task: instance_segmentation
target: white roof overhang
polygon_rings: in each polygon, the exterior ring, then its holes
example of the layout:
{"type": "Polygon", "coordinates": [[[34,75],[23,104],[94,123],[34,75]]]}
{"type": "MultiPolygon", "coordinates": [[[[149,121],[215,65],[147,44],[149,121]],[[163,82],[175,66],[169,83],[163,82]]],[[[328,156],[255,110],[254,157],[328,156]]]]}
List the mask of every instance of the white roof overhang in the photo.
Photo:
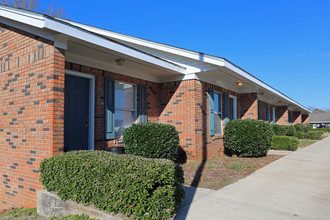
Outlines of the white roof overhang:
{"type": "Polygon", "coordinates": [[[4,6],[0,6],[0,18],[12,20],[34,27],[49,30],[60,34],[57,36],[60,40],[61,38],[60,42],[65,48],[65,41],[70,40],[76,40],[81,41],[97,46],[104,48],[118,54],[120,54],[137,59],[145,63],[157,66],[168,72],[172,74],[185,74],[186,71],[185,68],[178,65],[154,56],[141,51],[135,49],[110,40],[102,36],[96,34],[74,26],[62,21],[40,14],[23,10],[13,8],[4,6]]]}
{"type": "MultiPolygon", "coordinates": [[[[275,105],[288,105],[290,110],[298,110],[304,113],[311,113],[308,109],[255,77],[227,60],[223,58],[171,46],[126,35],[70,21],[62,19],[57,19],[32,12],[12,8],[4,6],[0,6],[0,18],[9,19],[42,29],[57,33],[55,37],[55,43],[60,47],[68,48],[66,55],[67,60],[86,63],[92,66],[106,68],[120,71],[121,67],[114,65],[114,58],[123,56],[129,60],[128,65],[133,65],[138,59],[141,66],[149,67],[159,71],[152,80],[149,76],[149,80],[159,82],[167,81],[175,79],[200,79],[240,93],[244,93],[257,92],[259,99],[275,105]],[[170,59],[162,58],[149,54],[139,49],[142,47],[149,48],[204,63],[212,64],[205,69],[191,68],[189,69],[170,59]],[[129,46],[116,42],[117,41],[131,45],[138,45],[139,50],[129,46]],[[94,51],[95,54],[99,53],[97,61],[92,57],[96,57],[87,51],[94,51]],[[239,88],[235,85],[237,81],[243,81],[243,86],[239,88]],[[89,49],[93,46],[93,50],[89,49]]],[[[136,73],[132,72],[132,76],[138,76],[140,70],[136,73]]]]}

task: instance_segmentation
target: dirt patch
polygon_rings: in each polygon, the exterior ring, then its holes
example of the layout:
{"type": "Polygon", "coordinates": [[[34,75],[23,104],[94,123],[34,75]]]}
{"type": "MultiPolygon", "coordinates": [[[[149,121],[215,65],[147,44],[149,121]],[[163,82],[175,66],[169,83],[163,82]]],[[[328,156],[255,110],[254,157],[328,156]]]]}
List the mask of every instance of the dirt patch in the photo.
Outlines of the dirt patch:
{"type": "Polygon", "coordinates": [[[235,156],[231,157],[223,155],[223,156],[215,157],[209,160],[204,163],[193,161],[187,161],[187,163],[183,165],[185,184],[191,186],[213,189],[217,190],[242,178],[248,175],[272,162],[282,157],[282,155],[268,155],[264,157],[256,158],[240,158],[235,156]]]}
{"type": "Polygon", "coordinates": [[[0,216],[1,216],[7,213],[17,210],[18,209],[13,207],[9,209],[4,209],[0,210],[0,216]]]}

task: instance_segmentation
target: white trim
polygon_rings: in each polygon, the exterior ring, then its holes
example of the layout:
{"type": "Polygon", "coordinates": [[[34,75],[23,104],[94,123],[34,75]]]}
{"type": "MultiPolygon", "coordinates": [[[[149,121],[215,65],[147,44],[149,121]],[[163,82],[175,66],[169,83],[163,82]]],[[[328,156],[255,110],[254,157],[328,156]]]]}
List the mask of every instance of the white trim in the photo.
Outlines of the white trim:
{"type": "Polygon", "coordinates": [[[13,20],[5,18],[6,17],[2,17],[1,8],[0,6],[0,22],[7,25],[24,31],[35,34],[36,35],[44,38],[48,40],[54,41],[54,34],[52,31],[38,28],[38,27],[33,26],[13,20]]]}
{"type": "Polygon", "coordinates": [[[233,99],[233,108],[234,106],[233,113],[234,115],[233,116],[234,118],[230,120],[234,120],[237,119],[237,97],[233,95],[228,95],[230,96],[228,97],[233,99]]]}
{"type": "Polygon", "coordinates": [[[185,68],[160,59],[139,51],[131,48],[111,41],[105,38],[77,28],[76,27],[72,27],[67,24],[51,19],[45,17],[45,28],[79,39],[111,50],[142,60],[146,62],[152,63],[170,70],[184,74],[185,72],[185,68]]]}
{"type": "Polygon", "coordinates": [[[95,27],[84,24],[63,19],[58,19],[79,27],[97,34],[123,41],[129,42],[135,44],[146,47],[178,55],[184,57],[212,64],[219,66],[224,66],[224,59],[220,58],[216,58],[212,56],[206,54],[185,49],[176,47],[169,45],[164,44],[127,35],[95,27]]]}
{"type": "Polygon", "coordinates": [[[89,79],[89,129],[88,146],[89,150],[93,150],[95,149],[94,142],[95,119],[95,76],[93,75],[83,73],[70,70],[65,70],[65,74],[89,79]]]}
{"type": "Polygon", "coordinates": [[[16,9],[9,7],[5,7],[7,6],[0,5],[0,16],[3,17],[9,18],[16,21],[34,26],[40,28],[44,28],[44,16],[42,15],[24,10],[16,9]]]}

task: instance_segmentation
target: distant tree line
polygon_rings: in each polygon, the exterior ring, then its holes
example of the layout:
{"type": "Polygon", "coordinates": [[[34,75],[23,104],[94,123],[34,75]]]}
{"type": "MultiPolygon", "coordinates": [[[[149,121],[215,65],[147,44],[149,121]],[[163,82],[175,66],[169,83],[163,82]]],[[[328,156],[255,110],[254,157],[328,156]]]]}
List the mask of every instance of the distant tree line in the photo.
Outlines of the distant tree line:
{"type": "Polygon", "coordinates": [[[330,112],[330,108],[320,109],[313,106],[308,106],[307,108],[311,111],[313,112],[311,113],[323,113],[330,112]]]}

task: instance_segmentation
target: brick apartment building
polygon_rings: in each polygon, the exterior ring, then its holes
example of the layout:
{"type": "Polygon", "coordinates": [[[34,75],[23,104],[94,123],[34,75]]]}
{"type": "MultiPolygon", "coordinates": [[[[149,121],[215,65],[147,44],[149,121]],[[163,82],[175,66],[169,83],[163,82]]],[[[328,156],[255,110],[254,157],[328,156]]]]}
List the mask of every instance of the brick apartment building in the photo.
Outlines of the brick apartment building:
{"type": "Polygon", "coordinates": [[[65,20],[4,6],[0,6],[0,156],[0,209],[13,206],[36,207],[36,192],[43,187],[39,181],[39,164],[42,159],[71,150],[102,150],[120,144],[122,129],[134,123],[141,123],[146,121],[173,124],[179,132],[181,146],[186,152],[189,159],[199,160],[223,153],[223,130],[226,123],[233,119],[259,119],[283,125],[301,123],[308,123],[309,110],[235,65],[226,59],[158,43],[129,36],[65,20]]]}

